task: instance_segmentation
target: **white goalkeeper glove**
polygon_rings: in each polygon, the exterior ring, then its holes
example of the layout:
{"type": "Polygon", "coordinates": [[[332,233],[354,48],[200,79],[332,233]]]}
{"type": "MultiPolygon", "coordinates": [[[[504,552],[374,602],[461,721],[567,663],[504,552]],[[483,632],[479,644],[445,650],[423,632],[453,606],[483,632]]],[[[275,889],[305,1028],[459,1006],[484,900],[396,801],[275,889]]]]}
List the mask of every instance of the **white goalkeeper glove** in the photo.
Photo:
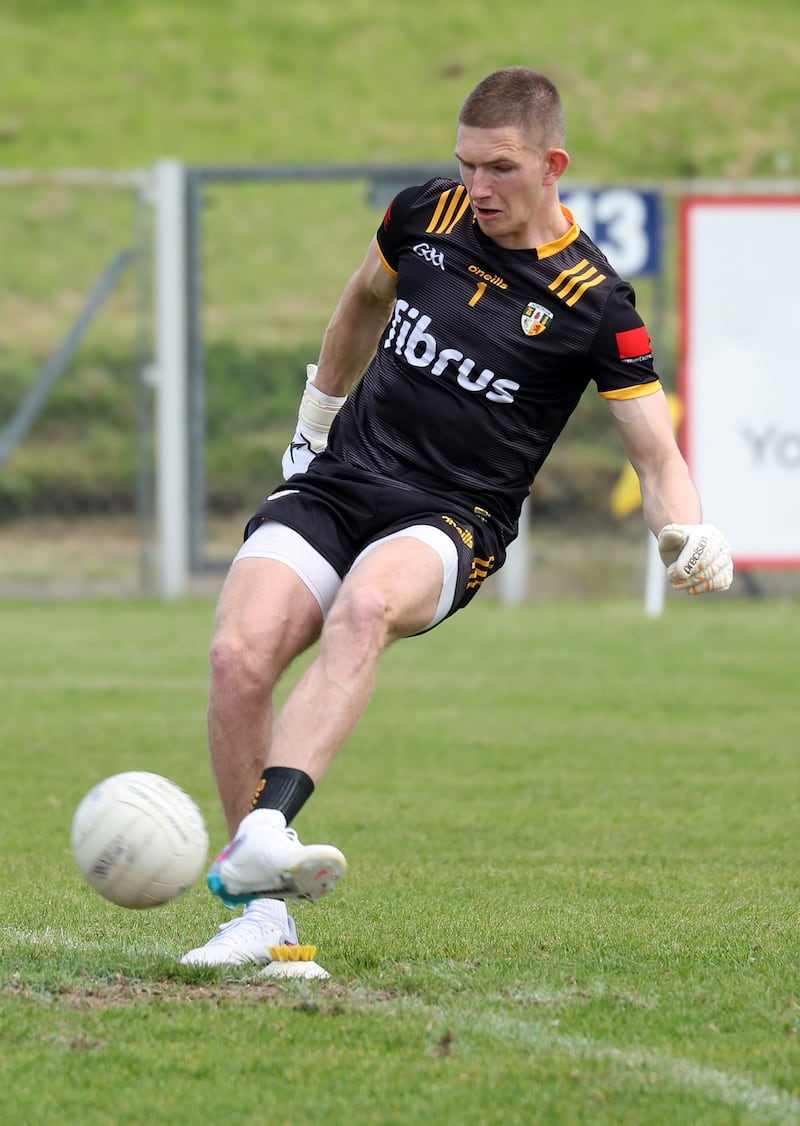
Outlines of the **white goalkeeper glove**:
{"type": "Polygon", "coordinates": [[[734,566],[727,540],[715,526],[710,524],[670,524],[662,528],[657,539],[660,556],[667,569],[667,575],[672,586],[693,595],[728,589],[732,583],[734,566]]]}
{"type": "Polygon", "coordinates": [[[339,397],[325,394],[313,385],[313,380],[317,373],[317,365],[306,365],[307,379],[300,406],[297,425],[293,438],[282,458],[282,470],[285,480],[297,473],[305,473],[315,456],[326,448],[329,431],[333,421],[346,400],[346,396],[339,397]]]}

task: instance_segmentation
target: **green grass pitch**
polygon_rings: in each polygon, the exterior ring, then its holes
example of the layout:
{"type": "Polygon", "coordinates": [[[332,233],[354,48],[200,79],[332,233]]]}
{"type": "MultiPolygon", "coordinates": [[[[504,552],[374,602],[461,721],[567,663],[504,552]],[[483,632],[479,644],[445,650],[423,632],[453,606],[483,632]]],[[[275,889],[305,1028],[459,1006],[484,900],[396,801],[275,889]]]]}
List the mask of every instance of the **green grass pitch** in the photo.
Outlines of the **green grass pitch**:
{"type": "Polygon", "coordinates": [[[228,916],[200,884],[172,905],[137,913],[109,905],[82,883],[68,848],[71,816],[82,795],[100,778],[123,769],[152,769],[182,784],[204,809],[215,850],[224,839],[204,743],[206,654],[213,614],[212,602],[4,604],[0,677],[3,872],[0,966],[0,1120],[10,1123],[157,1123],[212,1122],[321,1124],[494,1123],[676,1124],[793,1123],[800,1121],[798,947],[797,603],[732,597],[669,600],[664,618],[648,621],[637,603],[591,602],[505,608],[487,598],[425,638],[402,642],[386,655],[376,691],[361,725],[297,822],[302,837],[331,841],[346,851],[351,871],[331,898],[295,910],[302,941],[318,944],[318,959],[333,975],[328,982],[267,982],[253,972],[188,969],[176,961],[228,916]]]}

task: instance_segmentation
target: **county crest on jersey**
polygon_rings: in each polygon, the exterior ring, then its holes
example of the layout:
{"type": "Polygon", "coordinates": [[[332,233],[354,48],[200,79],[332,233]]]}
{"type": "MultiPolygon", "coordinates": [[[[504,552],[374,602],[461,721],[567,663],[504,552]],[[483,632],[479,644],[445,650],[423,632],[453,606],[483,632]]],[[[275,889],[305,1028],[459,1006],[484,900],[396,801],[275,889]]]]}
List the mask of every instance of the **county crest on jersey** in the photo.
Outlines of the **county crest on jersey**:
{"type": "Polygon", "coordinates": [[[521,322],[523,330],[527,336],[535,336],[545,331],[553,317],[553,313],[548,309],[539,304],[531,301],[526,307],[521,318],[521,322]]]}

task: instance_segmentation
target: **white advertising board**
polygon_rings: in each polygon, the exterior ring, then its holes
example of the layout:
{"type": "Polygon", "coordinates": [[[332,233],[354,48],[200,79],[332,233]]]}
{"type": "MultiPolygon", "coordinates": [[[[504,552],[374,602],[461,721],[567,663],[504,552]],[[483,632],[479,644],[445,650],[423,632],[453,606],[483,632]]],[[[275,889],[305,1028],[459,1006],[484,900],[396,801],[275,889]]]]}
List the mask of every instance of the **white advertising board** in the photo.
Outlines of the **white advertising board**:
{"type": "Polygon", "coordinates": [[[800,567],[800,197],[687,197],[681,204],[682,293],[680,394],[685,408],[683,447],[703,502],[704,518],[720,527],[729,538],[737,565],[751,569],[800,567]]]}

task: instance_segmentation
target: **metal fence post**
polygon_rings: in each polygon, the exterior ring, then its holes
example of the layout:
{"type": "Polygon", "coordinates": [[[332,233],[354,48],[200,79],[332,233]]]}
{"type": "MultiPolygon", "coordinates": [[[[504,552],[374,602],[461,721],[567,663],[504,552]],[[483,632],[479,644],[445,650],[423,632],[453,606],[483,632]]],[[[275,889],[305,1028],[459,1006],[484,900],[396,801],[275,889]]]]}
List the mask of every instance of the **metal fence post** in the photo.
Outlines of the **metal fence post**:
{"type": "Polygon", "coordinates": [[[188,573],[188,461],[187,380],[186,241],[185,171],[182,164],[174,159],[162,159],[153,168],[155,219],[155,317],[157,482],[156,486],[160,589],[164,598],[175,599],[186,593],[188,573]]]}

